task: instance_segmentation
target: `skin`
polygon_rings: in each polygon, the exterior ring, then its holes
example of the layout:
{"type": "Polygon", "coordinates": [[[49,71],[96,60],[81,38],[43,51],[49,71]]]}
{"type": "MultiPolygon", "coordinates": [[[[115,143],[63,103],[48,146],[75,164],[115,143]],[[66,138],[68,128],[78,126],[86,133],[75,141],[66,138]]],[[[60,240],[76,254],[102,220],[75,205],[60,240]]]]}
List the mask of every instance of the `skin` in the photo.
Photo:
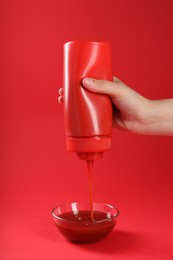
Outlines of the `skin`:
{"type": "MultiPolygon", "coordinates": [[[[114,107],[114,115],[113,122],[115,127],[135,133],[139,134],[158,135],[168,135],[173,136],[173,99],[154,100],[150,100],[141,95],[137,92],[130,88],[119,79],[114,76],[113,82],[102,80],[98,80],[90,78],[83,78],[83,87],[90,91],[100,94],[105,94],[111,97],[114,107]]],[[[63,104],[63,90],[61,87],[59,90],[59,95],[58,99],[59,103],[63,104]]]]}

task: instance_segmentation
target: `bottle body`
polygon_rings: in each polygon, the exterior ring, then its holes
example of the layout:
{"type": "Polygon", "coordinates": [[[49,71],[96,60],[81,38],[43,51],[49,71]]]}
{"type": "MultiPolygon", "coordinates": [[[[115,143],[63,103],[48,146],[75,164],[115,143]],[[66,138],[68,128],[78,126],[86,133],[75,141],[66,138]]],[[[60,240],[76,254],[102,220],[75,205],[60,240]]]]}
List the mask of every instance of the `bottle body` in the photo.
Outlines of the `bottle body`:
{"type": "Polygon", "coordinates": [[[72,151],[77,153],[82,160],[87,158],[96,159],[101,157],[102,152],[111,148],[112,120],[112,103],[110,99],[107,95],[93,93],[85,89],[82,85],[82,78],[87,77],[112,81],[112,75],[111,52],[109,43],[99,42],[95,42],[75,41],[66,43],[65,42],[64,49],[64,113],[65,127],[67,150],[72,151]]]}

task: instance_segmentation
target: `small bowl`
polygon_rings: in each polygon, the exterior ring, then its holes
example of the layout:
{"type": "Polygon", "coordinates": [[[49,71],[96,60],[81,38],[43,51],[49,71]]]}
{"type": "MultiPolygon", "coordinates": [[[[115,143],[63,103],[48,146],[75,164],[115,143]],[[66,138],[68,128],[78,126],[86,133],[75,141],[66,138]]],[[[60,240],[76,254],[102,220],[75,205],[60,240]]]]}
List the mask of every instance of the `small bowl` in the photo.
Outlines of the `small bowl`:
{"type": "Polygon", "coordinates": [[[90,207],[90,203],[86,203],[72,202],[74,203],[69,203],[61,205],[57,207],[52,210],[52,215],[56,225],[61,233],[65,237],[69,240],[76,243],[93,243],[103,239],[112,231],[117,221],[119,213],[118,209],[108,204],[98,203],[93,203],[93,213],[94,221],[91,215],[90,207]]]}

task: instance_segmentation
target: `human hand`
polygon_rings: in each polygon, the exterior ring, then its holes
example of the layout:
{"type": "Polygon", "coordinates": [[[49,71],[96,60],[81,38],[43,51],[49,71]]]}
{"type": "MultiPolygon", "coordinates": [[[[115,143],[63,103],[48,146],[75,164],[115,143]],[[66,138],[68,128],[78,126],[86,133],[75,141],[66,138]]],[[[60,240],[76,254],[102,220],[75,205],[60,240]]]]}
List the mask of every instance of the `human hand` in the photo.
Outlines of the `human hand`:
{"type": "Polygon", "coordinates": [[[119,128],[128,130],[132,132],[139,133],[143,132],[144,125],[148,111],[149,104],[149,100],[145,98],[141,95],[126,85],[118,78],[114,77],[112,82],[107,81],[103,80],[98,80],[87,78],[83,78],[83,86],[88,90],[97,93],[109,95],[112,100],[113,104],[114,104],[113,109],[114,114],[113,119],[114,126],[119,128]]]}
{"type": "MultiPolygon", "coordinates": [[[[159,135],[173,135],[173,99],[154,100],[150,100],[141,95],[125,84],[118,78],[114,77],[112,82],[103,80],[99,80],[88,78],[84,78],[82,82],[84,88],[95,93],[108,95],[112,99],[113,105],[113,122],[115,127],[120,128],[124,130],[128,130],[134,133],[142,134],[159,135]]],[[[63,104],[63,88],[60,88],[58,100],[60,104],[63,104]]]]}

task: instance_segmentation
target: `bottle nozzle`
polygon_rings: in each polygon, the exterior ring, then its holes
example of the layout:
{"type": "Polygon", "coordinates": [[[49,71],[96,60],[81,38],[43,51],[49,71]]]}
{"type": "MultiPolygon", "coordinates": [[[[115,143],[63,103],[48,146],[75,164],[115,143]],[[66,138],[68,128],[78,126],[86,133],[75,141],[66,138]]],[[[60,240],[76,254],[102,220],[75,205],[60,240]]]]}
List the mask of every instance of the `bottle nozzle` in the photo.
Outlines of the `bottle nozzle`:
{"type": "Polygon", "coordinates": [[[77,154],[79,158],[79,159],[86,160],[92,160],[101,159],[103,156],[103,152],[80,152],[82,153],[77,153],[77,154]]]}

